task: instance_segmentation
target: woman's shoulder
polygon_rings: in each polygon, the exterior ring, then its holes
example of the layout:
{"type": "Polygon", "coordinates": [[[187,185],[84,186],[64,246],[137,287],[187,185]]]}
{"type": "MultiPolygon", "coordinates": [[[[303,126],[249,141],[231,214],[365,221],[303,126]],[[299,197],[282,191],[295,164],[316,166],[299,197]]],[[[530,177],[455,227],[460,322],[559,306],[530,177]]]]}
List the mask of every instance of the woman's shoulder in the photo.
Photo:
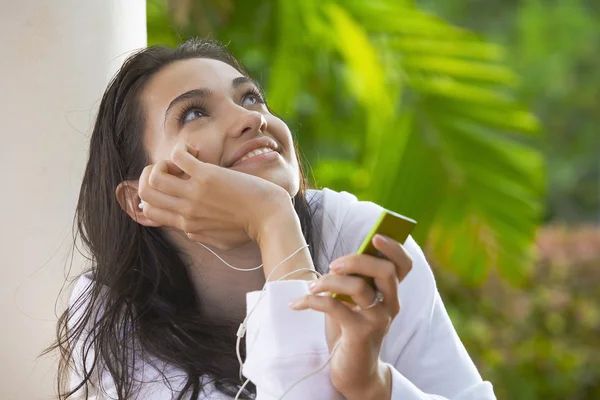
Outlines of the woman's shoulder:
{"type": "MultiPolygon", "coordinates": [[[[369,201],[361,201],[354,195],[345,191],[339,192],[326,188],[320,190],[312,190],[307,192],[307,196],[322,209],[322,216],[320,220],[323,245],[329,249],[327,259],[322,262],[329,262],[338,257],[356,252],[384,208],[377,204],[369,201]]],[[[404,247],[413,259],[413,269],[408,280],[414,289],[430,292],[435,291],[435,281],[430,267],[420,247],[411,235],[404,243],[404,247]]]]}
{"type": "Polygon", "coordinates": [[[109,294],[108,287],[103,284],[96,279],[92,271],[85,271],[78,276],[71,292],[68,303],[68,308],[69,317],[67,320],[67,329],[73,332],[79,333],[71,339],[76,340],[84,339],[79,336],[88,332],[93,329],[94,323],[102,317],[106,309],[106,301],[109,294]]]}
{"type": "Polygon", "coordinates": [[[72,289],[68,304],[73,316],[70,320],[76,320],[79,315],[83,313],[90,300],[91,291],[97,283],[96,284],[92,271],[81,273],[77,279],[75,285],[72,289]]]}
{"type": "Polygon", "coordinates": [[[342,237],[345,241],[351,241],[347,245],[351,248],[356,240],[364,233],[366,234],[381,212],[383,208],[374,203],[366,201],[359,201],[355,195],[344,191],[339,192],[326,188],[319,190],[308,190],[306,196],[307,200],[314,214],[318,216],[314,221],[319,225],[317,228],[323,232],[323,240],[327,242],[336,241],[342,237]],[[364,226],[369,226],[365,233],[361,228],[364,226]]]}

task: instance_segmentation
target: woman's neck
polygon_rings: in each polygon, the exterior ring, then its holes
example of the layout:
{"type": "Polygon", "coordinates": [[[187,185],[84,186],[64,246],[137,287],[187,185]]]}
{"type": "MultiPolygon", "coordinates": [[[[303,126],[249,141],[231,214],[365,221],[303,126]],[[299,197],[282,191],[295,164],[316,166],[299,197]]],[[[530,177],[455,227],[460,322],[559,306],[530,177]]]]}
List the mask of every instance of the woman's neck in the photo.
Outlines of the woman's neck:
{"type": "Polygon", "coordinates": [[[313,261],[301,228],[300,221],[290,202],[289,208],[282,208],[263,223],[261,232],[257,235],[256,242],[231,232],[231,238],[236,238],[237,247],[227,251],[212,250],[229,263],[239,269],[252,269],[264,262],[263,268],[247,271],[240,271],[232,269],[203,246],[191,240],[181,231],[170,231],[171,235],[176,244],[191,257],[192,262],[188,270],[189,275],[200,300],[200,307],[207,315],[242,321],[245,315],[246,293],[261,289],[265,282],[265,275],[273,282],[281,279],[308,280],[315,279],[313,261]]]}
{"type": "MultiPolygon", "coordinates": [[[[197,295],[200,300],[200,307],[206,315],[242,321],[245,315],[246,293],[261,289],[265,281],[264,273],[262,268],[250,271],[238,271],[231,268],[203,246],[196,242],[189,240],[186,235],[180,232],[171,232],[170,234],[176,243],[191,259],[192,263],[188,268],[188,273],[197,295]]],[[[209,248],[233,267],[241,269],[253,269],[261,264],[261,252],[259,246],[248,238],[248,241],[233,249],[224,251],[214,248],[209,248]]]]}

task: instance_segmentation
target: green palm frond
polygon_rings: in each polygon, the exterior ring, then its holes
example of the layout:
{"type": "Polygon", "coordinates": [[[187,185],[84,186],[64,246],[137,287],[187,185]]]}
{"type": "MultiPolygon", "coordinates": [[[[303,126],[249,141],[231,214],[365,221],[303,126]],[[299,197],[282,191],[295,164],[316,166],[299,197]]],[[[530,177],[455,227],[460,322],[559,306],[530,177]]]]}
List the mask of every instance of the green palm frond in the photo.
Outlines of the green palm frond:
{"type": "MultiPolygon", "coordinates": [[[[452,25],[415,7],[412,0],[302,0],[230,1],[225,9],[211,5],[214,1],[193,0],[189,15],[196,15],[202,10],[210,10],[212,18],[202,18],[197,29],[187,26],[190,34],[210,32],[211,36],[227,44],[265,83],[270,105],[288,121],[313,166],[318,184],[340,190],[348,190],[419,220],[415,235],[428,249],[438,264],[454,269],[468,282],[481,281],[493,267],[514,282],[518,282],[531,258],[531,247],[541,214],[541,201],[544,189],[543,164],[539,153],[527,144],[536,139],[539,129],[536,118],[512,95],[520,80],[504,63],[506,55],[501,46],[486,42],[473,33],[452,25]]],[[[171,8],[190,1],[170,0],[171,8]]]]}
{"type": "MultiPolygon", "coordinates": [[[[382,51],[395,53],[396,68],[402,71],[406,94],[400,108],[414,114],[412,128],[407,134],[411,136],[400,163],[394,161],[389,169],[396,190],[381,192],[382,182],[372,189],[373,196],[382,203],[405,212],[429,223],[427,235],[421,234],[438,260],[459,272],[466,280],[475,282],[485,277],[490,268],[496,268],[512,281],[518,282],[531,257],[531,247],[541,214],[540,200],[543,193],[543,167],[540,155],[520,140],[519,136],[528,136],[539,131],[537,120],[512,97],[511,89],[518,83],[516,76],[503,64],[502,51],[495,45],[485,43],[474,35],[448,27],[444,35],[431,39],[431,33],[444,30],[442,21],[429,18],[416,9],[405,11],[390,3],[386,9],[381,1],[377,11],[385,16],[385,26],[402,25],[409,19],[419,21],[423,34],[414,29],[401,29],[382,42],[382,51]],[[425,177],[431,182],[418,182],[425,177]]],[[[382,35],[382,24],[373,13],[362,13],[367,6],[352,11],[365,29],[376,35],[382,35]]]]}

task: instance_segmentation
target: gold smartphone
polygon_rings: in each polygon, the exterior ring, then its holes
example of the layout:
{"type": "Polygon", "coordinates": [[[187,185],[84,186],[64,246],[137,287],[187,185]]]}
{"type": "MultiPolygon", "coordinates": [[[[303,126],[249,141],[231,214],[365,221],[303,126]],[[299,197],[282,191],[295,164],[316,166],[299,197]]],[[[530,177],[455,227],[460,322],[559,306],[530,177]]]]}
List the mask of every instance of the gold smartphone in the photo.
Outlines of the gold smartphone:
{"type": "MultiPolygon", "coordinates": [[[[404,243],[415,226],[417,221],[401,215],[397,213],[384,209],[363,241],[356,254],[365,254],[382,258],[386,258],[373,246],[372,239],[377,233],[388,237],[404,245],[404,243]]],[[[354,302],[350,296],[333,293],[331,297],[354,304],[354,302]]],[[[360,276],[364,279],[375,289],[375,286],[373,278],[360,275],[351,274],[356,276],[360,276]]]]}

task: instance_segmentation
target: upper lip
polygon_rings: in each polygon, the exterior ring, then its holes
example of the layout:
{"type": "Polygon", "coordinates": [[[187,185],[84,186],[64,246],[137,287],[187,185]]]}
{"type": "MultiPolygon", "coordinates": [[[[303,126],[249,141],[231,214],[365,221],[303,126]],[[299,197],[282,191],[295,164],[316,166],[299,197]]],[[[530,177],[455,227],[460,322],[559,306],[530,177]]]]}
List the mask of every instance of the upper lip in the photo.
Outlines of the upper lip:
{"type": "Polygon", "coordinates": [[[234,164],[245,155],[251,151],[261,148],[268,148],[278,152],[278,146],[276,142],[271,138],[267,136],[262,136],[262,137],[251,140],[247,142],[234,152],[225,165],[230,168],[234,164]]]}

